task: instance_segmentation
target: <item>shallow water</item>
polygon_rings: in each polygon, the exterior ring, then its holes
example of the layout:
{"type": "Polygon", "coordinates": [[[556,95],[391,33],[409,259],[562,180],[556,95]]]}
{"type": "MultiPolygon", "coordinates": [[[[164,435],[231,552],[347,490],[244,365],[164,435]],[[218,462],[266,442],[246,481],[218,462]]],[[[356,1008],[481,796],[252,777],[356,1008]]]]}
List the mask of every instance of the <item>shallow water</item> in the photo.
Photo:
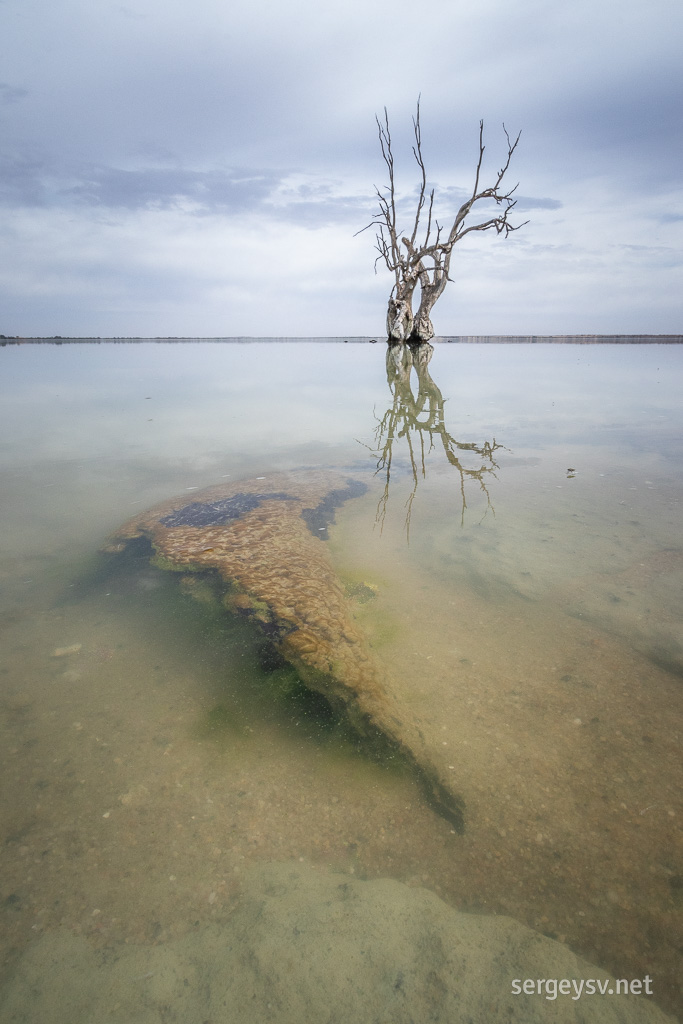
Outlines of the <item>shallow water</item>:
{"type": "Polygon", "coordinates": [[[312,862],[370,878],[387,876],[430,888],[455,907],[513,915],[622,977],[652,976],[655,999],[670,1010],[681,1006],[678,979],[683,931],[683,809],[680,762],[683,557],[680,522],[683,481],[683,348],[678,345],[438,345],[425,374],[386,362],[383,344],[263,343],[7,346],[0,352],[2,503],[0,717],[3,799],[0,875],[5,975],[35,937],[63,925],[102,945],[164,943],[194,927],[226,919],[242,873],[254,860],[312,862]],[[341,578],[365,589],[356,610],[377,654],[432,731],[444,728],[444,746],[468,808],[462,837],[427,806],[410,771],[362,745],[318,704],[281,700],[282,672],[263,665],[261,639],[251,624],[216,616],[171,575],[137,558],[113,565],[96,554],[108,534],[133,514],[175,494],[300,466],[349,467],[370,489],[338,510],[328,546],[341,578]]]}

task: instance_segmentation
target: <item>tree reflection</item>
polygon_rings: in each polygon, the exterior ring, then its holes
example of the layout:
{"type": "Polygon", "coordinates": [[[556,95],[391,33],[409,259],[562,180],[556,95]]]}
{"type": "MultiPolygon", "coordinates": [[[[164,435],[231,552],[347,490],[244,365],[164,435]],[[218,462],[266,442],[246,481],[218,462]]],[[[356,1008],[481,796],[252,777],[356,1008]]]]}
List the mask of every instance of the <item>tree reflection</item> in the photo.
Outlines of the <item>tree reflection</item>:
{"type": "Polygon", "coordinates": [[[405,438],[414,485],[406,502],[406,533],[409,538],[412,507],[420,479],[426,477],[426,457],[435,449],[442,448],[449,463],[459,475],[462,525],[467,508],[466,485],[468,481],[476,481],[486,498],[485,516],[489,510],[495,514],[487,483],[499,467],[493,454],[504,446],[494,440],[477,444],[458,441],[446,430],[443,395],[431,377],[428,367],[435,348],[429,343],[398,344],[388,345],[386,360],[387,378],[393,401],[381,418],[376,415],[375,446],[365,445],[377,460],[377,473],[385,476],[384,491],[378,503],[376,521],[382,529],[387,512],[392,465],[395,455],[394,444],[405,438]],[[414,369],[417,377],[417,395],[413,393],[411,378],[414,369]],[[474,465],[463,464],[467,456],[474,456],[474,465]]]}

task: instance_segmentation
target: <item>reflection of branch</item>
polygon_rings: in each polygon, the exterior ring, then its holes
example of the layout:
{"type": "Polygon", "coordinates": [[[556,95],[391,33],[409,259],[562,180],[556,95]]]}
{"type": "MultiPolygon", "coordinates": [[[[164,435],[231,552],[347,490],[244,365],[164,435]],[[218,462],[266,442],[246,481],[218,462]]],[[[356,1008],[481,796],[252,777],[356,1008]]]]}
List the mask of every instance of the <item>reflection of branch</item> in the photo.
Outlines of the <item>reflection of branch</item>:
{"type": "Polygon", "coordinates": [[[406,533],[409,538],[412,507],[420,479],[426,477],[426,457],[440,441],[448,462],[458,471],[460,478],[461,510],[461,526],[467,509],[466,480],[477,480],[487,500],[486,516],[489,509],[495,514],[485,478],[491,473],[494,477],[498,466],[493,456],[496,450],[503,447],[494,440],[480,445],[458,441],[445,429],[444,398],[428,372],[428,368],[434,349],[429,343],[407,345],[401,344],[390,345],[387,350],[387,379],[394,401],[381,418],[376,417],[375,446],[365,445],[377,460],[377,472],[385,475],[385,486],[377,507],[376,522],[383,528],[387,512],[394,441],[406,438],[413,480],[412,490],[406,502],[406,533]],[[473,453],[484,460],[478,468],[469,468],[461,461],[463,453],[473,453]],[[411,387],[411,371],[416,370],[418,385],[417,397],[413,395],[411,387]]]}

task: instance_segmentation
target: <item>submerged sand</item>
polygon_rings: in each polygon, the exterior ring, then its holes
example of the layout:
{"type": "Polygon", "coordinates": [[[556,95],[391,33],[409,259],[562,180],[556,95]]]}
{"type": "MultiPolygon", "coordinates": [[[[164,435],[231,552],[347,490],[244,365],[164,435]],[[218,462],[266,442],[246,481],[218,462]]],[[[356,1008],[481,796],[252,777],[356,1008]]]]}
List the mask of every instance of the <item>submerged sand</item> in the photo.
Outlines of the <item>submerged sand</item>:
{"type": "MultiPolygon", "coordinates": [[[[138,960],[192,930],[227,924],[249,863],[286,859],[333,865],[351,878],[387,875],[427,885],[459,907],[511,915],[623,977],[654,976],[654,999],[676,1005],[682,940],[680,708],[679,680],[596,625],[571,619],[559,606],[491,587],[488,592],[451,568],[446,579],[406,552],[404,538],[387,531],[377,545],[370,494],[341,506],[328,544],[315,539],[301,517],[304,566],[314,550],[324,585],[337,603],[332,617],[315,597],[315,616],[334,622],[340,608],[381,692],[382,705],[420,732],[420,750],[464,805],[464,834],[430,812],[412,781],[346,754],[311,748],[310,737],[282,733],[262,700],[245,713],[225,695],[237,693],[248,652],[240,631],[215,642],[202,634],[201,617],[154,600],[165,585],[200,574],[137,573],[127,593],[124,576],[74,603],[7,625],[5,712],[9,739],[2,750],[3,776],[11,788],[1,871],[7,924],[6,977],[30,941],[64,927],[100,950],[135,948],[138,960]]],[[[244,629],[276,623],[263,604],[238,601],[251,591],[234,589],[226,624],[245,614],[244,629]]],[[[277,546],[266,545],[265,567],[280,581],[287,578],[272,555],[277,546]]],[[[188,497],[164,505],[166,515],[188,503],[188,497]]]]}
{"type": "Polygon", "coordinates": [[[469,1024],[472,1020],[498,1024],[664,1024],[669,1019],[644,996],[621,995],[614,978],[573,955],[567,948],[507,918],[463,914],[448,907],[431,892],[386,879],[366,883],[327,871],[286,864],[271,864],[248,872],[224,925],[204,927],[162,946],[94,950],[87,941],[64,931],[44,935],[23,958],[0,1003],[5,1024],[100,1024],[207,1024],[276,1022],[280,1024],[413,1024],[417,1021],[438,1024],[469,1024]],[[526,980],[533,980],[533,992],[521,990],[526,980]]]}

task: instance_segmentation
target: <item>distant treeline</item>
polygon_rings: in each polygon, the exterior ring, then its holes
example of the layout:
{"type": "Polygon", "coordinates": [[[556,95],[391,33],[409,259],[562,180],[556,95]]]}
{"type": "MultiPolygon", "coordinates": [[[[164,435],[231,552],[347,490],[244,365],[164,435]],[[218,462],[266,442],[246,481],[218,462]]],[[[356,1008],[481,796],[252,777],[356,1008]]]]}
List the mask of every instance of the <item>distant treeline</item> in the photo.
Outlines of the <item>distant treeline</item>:
{"type": "Polygon", "coordinates": [[[547,336],[525,335],[511,335],[509,336],[462,336],[444,337],[436,340],[446,343],[465,344],[469,343],[478,344],[492,343],[499,344],[644,344],[683,344],[683,335],[557,335],[547,336]]]}

